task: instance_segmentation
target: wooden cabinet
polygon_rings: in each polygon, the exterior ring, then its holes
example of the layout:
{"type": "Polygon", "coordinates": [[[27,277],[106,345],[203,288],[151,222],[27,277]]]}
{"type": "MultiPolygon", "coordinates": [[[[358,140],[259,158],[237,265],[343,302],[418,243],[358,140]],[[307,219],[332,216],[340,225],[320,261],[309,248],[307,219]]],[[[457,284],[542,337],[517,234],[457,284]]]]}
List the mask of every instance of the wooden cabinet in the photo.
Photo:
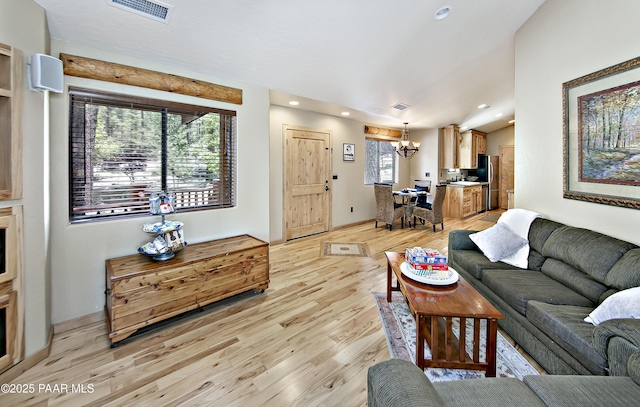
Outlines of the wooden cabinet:
{"type": "Polygon", "coordinates": [[[477,132],[477,153],[480,154],[486,155],[487,153],[487,136],[485,133],[477,132]]]}
{"type": "Polygon", "coordinates": [[[22,266],[22,206],[15,206],[7,208],[0,208],[0,349],[0,372],[20,362],[24,356],[24,312],[22,304],[23,289],[22,266]]]}
{"type": "Polygon", "coordinates": [[[155,261],[145,255],[139,254],[106,260],[106,304],[105,309],[108,332],[112,345],[130,336],[140,328],[243,292],[255,289],[267,289],[269,281],[269,243],[247,235],[233,237],[190,245],[168,261],[155,261]]]}
{"type": "Polygon", "coordinates": [[[13,200],[22,198],[22,136],[21,132],[22,92],[22,52],[10,46],[0,43],[0,200],[13,200]]]}
{"type": "Polygon", "coordinates": [[[443,207],[443,216],[461,219],[473,215],[483,210],[482,205],[482,185],[475,185],[466,187],[454,186],[448,186],[444,204],[443,207]]]}
{"type": "Polygon", "coordinates": [[[458,147],[460,140],[460,136],[459,127],[455,125],[450,125],[443,128],[442,127],[441,152],[440,168],[459,168],[458,159],[458,147]]]}
{"type": "Polygon", "coordinates": [[[462,133],[461,132],[458,157],[459,168],[466,169],[478,169],[478,154],[486,154],[486,134],[474,130],[470,130],[462,133]]]}

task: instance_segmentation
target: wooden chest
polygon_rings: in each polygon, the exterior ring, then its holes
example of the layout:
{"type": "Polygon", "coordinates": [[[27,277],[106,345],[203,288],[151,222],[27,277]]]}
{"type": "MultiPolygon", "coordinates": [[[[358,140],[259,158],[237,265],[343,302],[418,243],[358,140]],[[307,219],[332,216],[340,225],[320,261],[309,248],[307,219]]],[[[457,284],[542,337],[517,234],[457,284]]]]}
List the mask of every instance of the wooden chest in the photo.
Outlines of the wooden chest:
{"type": "Polygon", "coordinates": [[[105,309],[107,325],[112,345],[126,338],[143,327],[243,292],[254,289],[267,289],[269,281],[269,243],[247,235],[233,237],[190,245],[168,261],[156,261],[142,254],[138,254],[106,260],[106,304],[105,309]]]}

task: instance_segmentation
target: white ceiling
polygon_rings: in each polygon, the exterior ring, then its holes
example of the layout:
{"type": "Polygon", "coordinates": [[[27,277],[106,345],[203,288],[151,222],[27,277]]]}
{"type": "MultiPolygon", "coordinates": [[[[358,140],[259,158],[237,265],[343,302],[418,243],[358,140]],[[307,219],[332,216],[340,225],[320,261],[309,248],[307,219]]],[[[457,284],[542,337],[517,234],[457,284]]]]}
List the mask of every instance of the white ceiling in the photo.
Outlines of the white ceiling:
{"type": "Polygon", "coordinates": [[[367,123],[399,128],[406,120],[411,128],[435,128],[454,123],[487,132],[505,127],[514,114],[514,33],[545,0],[335,0],[311,1],[295,0],[163,0],[174,7],[169,25],[107,5],[106,0],[36,0],[46,11],[51,36],[66,41],[269,88],[272,104],[285,105],[294,98],[301,102],[297,108],[338,115],[343,111],[351,111],[350,117],[367,123]],[[453,8],[448,18],[437,22],[433,17],[434,13],[445,4],[453,8]],[[390,107],[399,101],[411,107],[401,112],[390,107]],[[482,103],[490,104],[490,108],[483,110],[476,108],[482,103]]]}

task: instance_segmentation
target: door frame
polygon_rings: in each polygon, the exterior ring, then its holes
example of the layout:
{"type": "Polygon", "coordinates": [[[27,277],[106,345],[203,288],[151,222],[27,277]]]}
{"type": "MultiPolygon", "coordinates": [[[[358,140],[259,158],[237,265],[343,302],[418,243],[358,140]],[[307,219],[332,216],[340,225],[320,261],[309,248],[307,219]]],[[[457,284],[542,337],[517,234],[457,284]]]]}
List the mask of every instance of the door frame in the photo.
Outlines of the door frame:
{"type": "Polygon", "coordinates": [[[328,192],[328,203],[327,207],[328,215],[328,219],[327,232],[332,230],[332,182],[333,154],[332,140],[333,142],[332,130],[326,129],[316,128],[298,125],[282,124],[283,147],[282,164],[283,169],[282,188],[282,198],[283,202],[282,219],[282,238],[285,242],[293,239],[288,239],[287,223],[287,211],[289,201],[286,196],[287,186],[287,179],[288,175],[287,170],[288,145],[287,132],[289,130],[328,134],[329,142],[329,147],[328,162],[326,168],[329,191],[328,192]]]}

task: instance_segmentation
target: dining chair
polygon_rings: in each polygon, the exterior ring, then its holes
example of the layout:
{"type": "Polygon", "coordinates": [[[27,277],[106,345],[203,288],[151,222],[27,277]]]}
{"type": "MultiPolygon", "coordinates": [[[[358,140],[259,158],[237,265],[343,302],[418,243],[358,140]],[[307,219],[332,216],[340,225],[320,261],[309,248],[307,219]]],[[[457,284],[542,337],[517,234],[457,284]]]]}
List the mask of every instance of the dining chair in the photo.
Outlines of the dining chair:
{"type": "Polygon", "coordinates": [[[396,219],[400,218],[402,227],[404,227],[405,207],[401,204],[396,202],[393,193],[391,184],[381,183],[374,183],[374,190],[376,202],[376,210],[375,227],[378,228],[378,221],[384,222],[388,227],[391,232],[392,226],[396,219]]]}
{"type": "MultiPolygon", "coordinates": [[[[446,193],[446,185],[437,185],[436,188],[433,200],[429,209],[428,205],[422,206],[415,206],[411,207],[411,215],[413,218],[413,225],[415,228],[416,218],[420,218],[423,224],[426,220],[432,224],[434,233],[436,230],[436,224],[440,223],[442,231],[444,229],[443,214],[443,206],[446,193]]],[[[409,222],[409,226],[411,226],[411,222],[409,222]]]]}

